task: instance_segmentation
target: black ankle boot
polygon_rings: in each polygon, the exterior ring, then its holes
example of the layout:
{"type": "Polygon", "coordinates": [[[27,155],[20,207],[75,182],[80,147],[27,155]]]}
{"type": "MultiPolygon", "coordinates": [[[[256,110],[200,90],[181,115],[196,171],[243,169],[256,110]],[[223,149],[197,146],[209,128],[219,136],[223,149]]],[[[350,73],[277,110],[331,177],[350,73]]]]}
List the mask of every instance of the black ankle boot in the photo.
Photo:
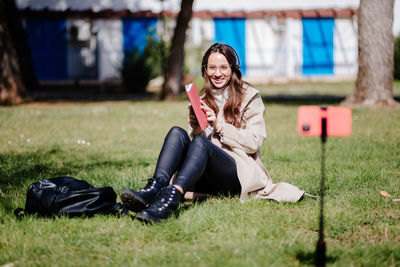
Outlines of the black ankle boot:
{"type": "Polygon", "coordinates": [[[161,220],[166,219],[171,215],[176,212],[179,205],[182,194],[179,190],[172,185],[169,185],[162,190],[157,196],[152,203],[148,208],[143,210],[136,214],[136,218],[142,221],[154,223],[158,222],[161,220]]]}
{"type": "Polygon", "coordinates": [[[168,183],[159,179],[150,178],[147,184],[144,188],[140,189],[139,192],[135,191],[131,189],[124,189],[121,193],[120,197],[123,204],[127,209],[134,212],[138,212],[148,207],[153,201],[156,196],[168,183]]]}

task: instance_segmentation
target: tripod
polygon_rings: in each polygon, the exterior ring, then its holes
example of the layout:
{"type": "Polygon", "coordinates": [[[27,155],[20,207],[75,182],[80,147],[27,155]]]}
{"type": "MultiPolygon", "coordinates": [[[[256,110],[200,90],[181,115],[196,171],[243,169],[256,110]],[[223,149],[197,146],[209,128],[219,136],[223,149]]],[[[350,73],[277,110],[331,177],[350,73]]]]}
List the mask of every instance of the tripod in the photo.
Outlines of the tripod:
{"type": "Polygon", "coordinates": [[[326,125],[327,119],[322,117],[321,147],[321,170],[320,193],[320,205],[319,228],[319,238],[316,245],[315,258],[315,266],[326,266],[326,244],[324,240],[324,218],[323,214],[324,200],[324,195],[325,173],[325,145],[327,137],[327,129],[326,125]]]}
{"type": "Polygon", "coordinates": [[[325,173],[325,144],[328,136],[337,137],[343,137],[351,135],[352,113],[350,109],[343,107],[329,107],[307,106],[300,106],[298,112],[298,123],[297,128],[300,135],[309,136],[319,136],[321,139],[321,171],[320,194],[320,205],[319,228],[319,238],[316,245],[315,258],[315,262],[316,266],[326,266],[326,244],[324,240],[324,195],[325,173]]]}

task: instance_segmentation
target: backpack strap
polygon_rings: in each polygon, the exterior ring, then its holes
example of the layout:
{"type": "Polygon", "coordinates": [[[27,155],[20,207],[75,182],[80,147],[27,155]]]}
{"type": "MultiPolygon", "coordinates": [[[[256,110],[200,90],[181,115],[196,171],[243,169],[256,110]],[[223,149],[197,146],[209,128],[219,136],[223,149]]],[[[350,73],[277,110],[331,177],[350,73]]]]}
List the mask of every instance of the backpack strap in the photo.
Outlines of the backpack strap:
{"type": "Polygon", "coordinates": [[[21,220],[25,215],[25,210],[19,207],[18,208],[14,210],[14,214],[16,217],[16,219],[21,220]]]}

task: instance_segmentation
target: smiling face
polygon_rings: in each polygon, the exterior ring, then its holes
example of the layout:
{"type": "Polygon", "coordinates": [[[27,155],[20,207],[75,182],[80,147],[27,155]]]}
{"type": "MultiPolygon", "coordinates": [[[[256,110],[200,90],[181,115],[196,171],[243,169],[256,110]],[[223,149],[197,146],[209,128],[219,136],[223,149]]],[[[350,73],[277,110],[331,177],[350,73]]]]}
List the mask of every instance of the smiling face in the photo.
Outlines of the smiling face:
{"type": "Polygon", "coordinates": [[[232,75],[232,71],[229,63],[225,56],[221,53],[213,52],[209,56],[206,68],[206,73],[215,89],[220,89],[225,88],[225,87],[230,81],[232,75]]]}

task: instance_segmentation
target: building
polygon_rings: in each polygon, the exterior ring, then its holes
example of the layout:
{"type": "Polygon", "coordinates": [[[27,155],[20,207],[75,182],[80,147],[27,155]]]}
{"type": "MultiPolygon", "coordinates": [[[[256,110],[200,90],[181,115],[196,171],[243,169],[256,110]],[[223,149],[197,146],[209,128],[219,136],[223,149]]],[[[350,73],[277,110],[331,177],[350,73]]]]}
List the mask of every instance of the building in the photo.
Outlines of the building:
{"type": "MultiPolygon", "coordinates": [[[[313,78],[338,79],[354,79],[357,72],[357,10],[360,0],[300,0],[277,1],[269,0],[249,0],[245,2],[237,0],[195,0],[187,41],[185,45],[186,55],[185,63],[191,75],[198,75],[200,71],[199,63],[206,48],[214,42],[223,42],[231,45],[237,50],[240,57],[242,70],[246,78],[254,82],[297,80],[313,78]]],[[[137,47],[141,50],[146,44],[148,36],[166,39],[171,37],[176,17],[180,7],[180,0],[121,0],[107,1],[73,0],[16,0],[22,15],[27,32],[28,42],[32,52],[37,77],[42,81],[60,81],[81,79],[101,82],[120,77],[119,70],[125,50],[137,47]]],[[[399,11],[395,11],[394,34],[400,34],[399,11]]],[[[395,10],[400,10],[400,0],[395,0],[395,10]]]]}

